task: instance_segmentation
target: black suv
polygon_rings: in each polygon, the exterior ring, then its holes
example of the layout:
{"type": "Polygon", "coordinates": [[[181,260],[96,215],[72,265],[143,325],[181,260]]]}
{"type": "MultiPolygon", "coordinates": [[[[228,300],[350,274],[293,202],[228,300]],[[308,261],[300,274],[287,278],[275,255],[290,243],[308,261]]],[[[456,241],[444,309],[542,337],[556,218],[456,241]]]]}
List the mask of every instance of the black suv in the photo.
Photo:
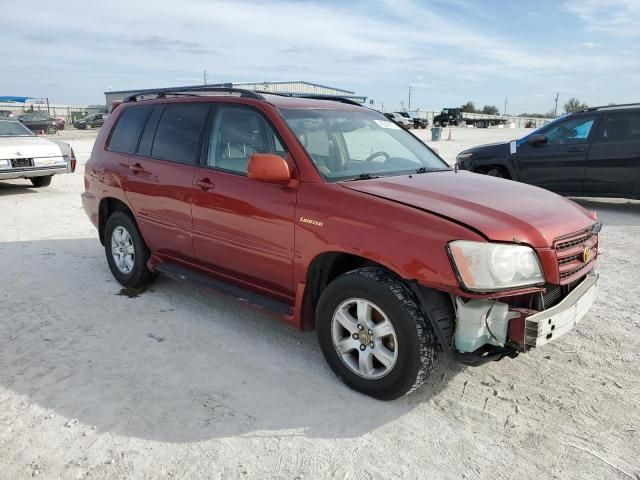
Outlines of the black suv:
{"type": "Polygon", "coordinates": [[[89,115],[74,122],[74,127],[78,129],[89,129],[95,127],[101,127],[104,123],[105,119],[108,117],[108,113],[97,113],[89,115]]]}
{"type": "Polygon", "coordinates": [[[462,152],[457,157],[458,168],[489,175],[507,178],[542,187],[560,194],[574,196],[616,197],[640,199],[640,103],[632,104],[591,108],[562,117],[519,139],[510,142],[479,146],[462,152]]]}

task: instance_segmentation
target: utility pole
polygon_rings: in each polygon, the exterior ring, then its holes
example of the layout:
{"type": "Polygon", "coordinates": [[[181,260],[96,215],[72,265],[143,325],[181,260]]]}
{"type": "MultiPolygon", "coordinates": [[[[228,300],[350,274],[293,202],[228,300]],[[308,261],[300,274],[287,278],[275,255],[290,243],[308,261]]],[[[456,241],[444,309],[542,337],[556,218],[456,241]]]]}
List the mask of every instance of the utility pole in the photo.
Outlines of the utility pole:
{"type": "Polygon", "coordinates": [[[408,103],[408,110],[411,110],[411,97],[412,87],[410,84],[409,88],[408,103]]]}
{"type": "Polygon", "coordinates": [[[557,114],[557,108],[559,95],[559,91],[556,95],[555,100],[554,114],[554,118],[556,118],[557,114]]]}
{"type": "Polygon", "coordinates": [[[207,85],[207,72],[205,69],[203,72],[204,85],[207,85]]]}
{"type": "Polygon", "coordinates": [[[503,115],[507,116],[507,107],[508,97],[505,97],[505,101],[503,115]]]}

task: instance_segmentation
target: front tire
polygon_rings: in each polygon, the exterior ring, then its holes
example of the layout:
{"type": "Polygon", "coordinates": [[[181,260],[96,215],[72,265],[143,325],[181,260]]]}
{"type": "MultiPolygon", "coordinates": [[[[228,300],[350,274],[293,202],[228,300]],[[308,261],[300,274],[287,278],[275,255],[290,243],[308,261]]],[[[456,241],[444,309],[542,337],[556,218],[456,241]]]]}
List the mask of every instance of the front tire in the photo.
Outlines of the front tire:
{"type": "Polygon", "coordinates": [[[46,129],[46,133],[49,134],[53,134],[57,133],[58,129],[56,125],[48,125],[46,129]]]}
{"type": "Polygon", "coordinates": [[[510,178],[508,174],[503,168],[499,167],[491,167],[493,168],[489,168],[486,172],[486,175],[495,177],[499,178],[503,178],[507,179],[510,178]]]}
{"type": "Polygon", "coordinates": [[[52,179],[52,175],[47,176],[35,177],[30,178],[30,180],[33,186],[37,188],[46,187],[50,185],[52,179]]]}
{"type": "Polygon", "coordinates": [[[382,400],[391,400],[412,392],[424,383],[437,361],[438,346],[435,334],[429,322],[421,313],[410,291],[399,278],[382,268],[368,267],[346,273],[331,282],[321,295],[317,309],[317,336],[323,354],[332,371],[346,384],[355,390],[382,400]]]}
{"type": "Polygon", "coordinates": [[[146,264],[150,253],[140,233],[136,223],[130,215],[121,211],[117,211],[110,216],[105,227],[104,241],[105,251],[110,269],[116,280],[125,287],[132,288],[141,287],[147,285],[153,281],[156,275],[148,269],[146,264]]]}

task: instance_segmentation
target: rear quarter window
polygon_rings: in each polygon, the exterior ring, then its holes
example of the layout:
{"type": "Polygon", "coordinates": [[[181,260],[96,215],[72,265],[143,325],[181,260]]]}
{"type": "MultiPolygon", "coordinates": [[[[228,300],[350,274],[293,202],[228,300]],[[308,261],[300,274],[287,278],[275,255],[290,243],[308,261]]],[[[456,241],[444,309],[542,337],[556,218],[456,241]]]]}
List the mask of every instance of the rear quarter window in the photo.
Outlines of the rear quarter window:
{"type": "Polygon", "coordinates": [[[139,138],[151,111],[151,106],[144,106],[142,107],[132,107],[128,108],[121,114],[111,135],[107,149],[114,152],[127,153],[135,153],[139,138]]]}
{"type": "Polygon", "coordinates": [[[154,158],[188,164],[194,164],[199,150],[201,137],[210,108],[208,104],[192,104],[190,105],[170,105],[165,107],[160,118],[154,139],[151,154],[154,158]]]}

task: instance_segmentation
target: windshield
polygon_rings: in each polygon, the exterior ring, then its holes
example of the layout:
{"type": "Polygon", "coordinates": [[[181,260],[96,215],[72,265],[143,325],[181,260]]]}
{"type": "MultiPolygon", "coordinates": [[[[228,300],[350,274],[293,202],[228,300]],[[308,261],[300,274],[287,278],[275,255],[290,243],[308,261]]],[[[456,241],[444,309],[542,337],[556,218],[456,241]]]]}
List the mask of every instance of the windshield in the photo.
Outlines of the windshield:
{"type": "Polygon", "coordinates": [[[16,121],[0,121],[0,137],[21,136],[33,136],[34,134],[22,124],[16,121]]]}
{"type": "Polygon", "coordinates": [[[378,112],[366,109],[353,111],[326,109],[280,109],[281,114],[306,151],[323,177],[329,181],[347,180],[361,177],[388,176],[412,173],[418,171],[449,170],[449,166],[419,140],[392,122],[378,112]]]}

